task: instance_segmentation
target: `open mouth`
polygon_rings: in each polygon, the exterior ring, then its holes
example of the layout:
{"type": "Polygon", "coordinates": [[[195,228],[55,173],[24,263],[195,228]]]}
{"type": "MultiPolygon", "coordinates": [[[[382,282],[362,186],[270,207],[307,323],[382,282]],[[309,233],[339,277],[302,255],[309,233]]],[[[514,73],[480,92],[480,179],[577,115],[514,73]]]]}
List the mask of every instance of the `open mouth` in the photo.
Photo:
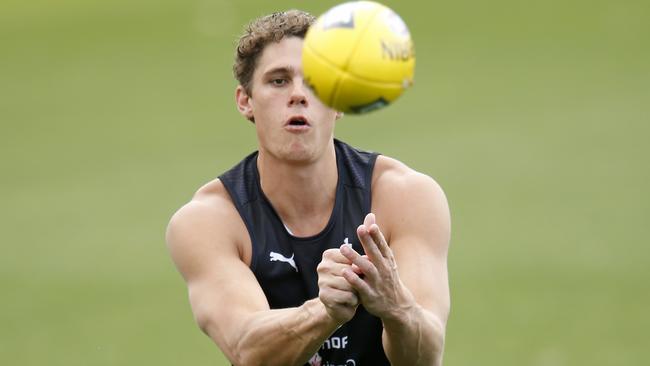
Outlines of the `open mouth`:
{"type": "Polygon", "coordinates": [[[287,125],[290,126],[309,126],[309,124],[305,118],[301,116],[295,116],[297,117],[293,117],[288,121],[287,125]]]}
{"type": "Polygon", "coordinates": [[[286,125],[287,127],[296,129],[309,127],[309,123],[305,117],[301,116],[295,116],[290,118],[286,125]]]}

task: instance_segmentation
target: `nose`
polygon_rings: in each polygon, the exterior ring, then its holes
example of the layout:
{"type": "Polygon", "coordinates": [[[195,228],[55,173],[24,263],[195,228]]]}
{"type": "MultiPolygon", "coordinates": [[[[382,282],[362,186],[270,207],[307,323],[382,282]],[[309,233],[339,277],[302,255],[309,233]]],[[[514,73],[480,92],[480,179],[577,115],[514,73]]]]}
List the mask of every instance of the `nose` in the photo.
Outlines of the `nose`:
{"type": "Polygon", "coordinates": [[[308,102],[307,95],[308,91],[306,86],[303,80],[297,80],[293,84],[293,88],[291,89],[291,93],[289,101],[289,106],[300,105],[304,106],[308,106],[308,102]]]}

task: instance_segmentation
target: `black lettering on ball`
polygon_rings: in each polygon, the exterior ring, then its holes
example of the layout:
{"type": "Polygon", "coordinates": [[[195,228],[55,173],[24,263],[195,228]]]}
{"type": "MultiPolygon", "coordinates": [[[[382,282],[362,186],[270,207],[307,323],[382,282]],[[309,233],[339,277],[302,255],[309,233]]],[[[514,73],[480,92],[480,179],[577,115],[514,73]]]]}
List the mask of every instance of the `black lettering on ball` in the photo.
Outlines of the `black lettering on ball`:
{"type": "Polygon", "coordinates": [[[413,46],[411,42],[387,42],[383,40],[380,40],[381,44],[382,54],[382,58],[391,60],[392,61],[400,61],[404,62],[408,61],[412,58],[414,54],[414,50],[413,46]]]}

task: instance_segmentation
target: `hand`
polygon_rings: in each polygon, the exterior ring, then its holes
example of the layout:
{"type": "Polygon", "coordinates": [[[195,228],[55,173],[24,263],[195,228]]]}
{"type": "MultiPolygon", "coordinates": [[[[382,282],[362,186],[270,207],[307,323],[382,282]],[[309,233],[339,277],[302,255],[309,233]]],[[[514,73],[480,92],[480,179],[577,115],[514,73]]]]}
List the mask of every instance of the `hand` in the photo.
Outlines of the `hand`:
{"type": "Polygon", "coordinates": [[[376,223],[374,214],[370,213],[366,217],[363,224],[357,228],[357,233],[366,254],[362,256],[349,245],[343,245],[340,249],[341,254],[354,265],[343,269],[343,276],[358,294],[361,302],[368,312],[385,320],[397,319],[403,311],[416,304],[412,294],[401,281],[398,274],[396,262],[393,253],[376,223]]]}
{"type": "Polygon", "coordinates": [[[344,270],[350,270],[352,262],[342,255],[339,249],[328,249],[323,253],[322,260],[317,267],[319,292],[319,299],[324,305],[330,317],[339,323],[342,324],[348,321],[354,316],[357,307],[359,303],[359,299],[351,284],[343,277],[344,270]]]}

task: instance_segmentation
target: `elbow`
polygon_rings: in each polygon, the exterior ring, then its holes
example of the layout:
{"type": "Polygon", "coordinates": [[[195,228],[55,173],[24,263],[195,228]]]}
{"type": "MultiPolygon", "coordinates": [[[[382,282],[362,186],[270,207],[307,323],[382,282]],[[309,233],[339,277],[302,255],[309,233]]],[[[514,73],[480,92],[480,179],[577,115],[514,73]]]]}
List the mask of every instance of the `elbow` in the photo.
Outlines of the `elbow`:
{"type": "Polygon", "coordinates": [[[294,363],[286,363],[284,362],[278,363],[277,360],[269,360],[262,354],[253,348],[248,347],[242,347],[232,351],[233,354],[228,356],[229,361],[235,366],[273,366],[290,365],[294,365],[294,363]]]}
{"type": "Polygon", "coordinates": [[[433,365],[437,366],[442,365],[443,356],[445,344],[445,338],[446,328],[444,323],[437,317],[433,316],[431,320],[432,326],[432,344],[434,351],[434,360],[433,365]]]}
{"type": "Polygon", "coordinates": [[[276,349],[274,350],[270,349],[259,344],[259,337],[244,337],[231,349],[233,354],[228,356],[231,363],[235,366],[302,366],[305,362],[299,362],[295,358],[276,349]]]}
{"type": "Polygon", "coordinates": [[[253,348],[245,346],[245,342],[239,342],[232,351],[233,355],[228,358],[232,362],[233,366],[263,366],[264,364],[261,357],[257,353],[253,348]]]}
{"type": "Polygon", "coordinates": [[[250,351],[245,348],[241,337],[225,337],[217,332],[217,328],[214,319],[205,314],[197,314],[195,317],[195,321],[200,330],[212,340],[226,357],[234,366],[247,365],[260,365],[260,363],[254,361],[250,351]]]}
{"type": "Polygon", "coordinates": [[[226,335],[218,333],[213,319],[209,317],[197,317],[196,322],[198,326],[218,347],[230,362],[234,366],[263,366],[288,365],[284,362],[278,363],[269,358],[264,354],[264,350],[259,345],[259,339],[255,335],[248,332],[243,332],[240,334],[232,334],[226,335]]]}
{"type": "Polygon", "coordinates": [[[300,366],[305,363],[299,361],[299,356],[292,353],[282,352],[269,346],[260,335],[255,327],[242,325],[233,332],[226,334],[217,326],[216,320],[207,313],[196,313],[195,320],[199,328],[216,344],[233,366],[282,366],[293,365],[300,366]]]}
{"type": "Polygon", "coordinates": [[[446,322],[437,315],[427,310],[423,310],[423,321],[418,325],[417,334],[418,332],[417,351],[418,356],[416,365],[426,365],[441,366],[442,364],[445,344],[446,322]]]}
{"type": "Polygon", "coordinates": [[[269,349],[265,349],[262,347],[257,347],[254,345],[249,344],[238,347],[234,350],[233,358],[229,358],[231,362],[234,366],[302,366],[306,361],[300,362],[297,358],[290,355],[284,354],[278,350],[272,350],[269,354],[269,349]]]}
{"type": "Polygon", "coordinates": [[[213,322],[211,318],[205,314],[195,314],[195,321],[197,325],[203,333],[212,338],[210,334],[211,333],[211,329],[213,329],[213,322]]]}

